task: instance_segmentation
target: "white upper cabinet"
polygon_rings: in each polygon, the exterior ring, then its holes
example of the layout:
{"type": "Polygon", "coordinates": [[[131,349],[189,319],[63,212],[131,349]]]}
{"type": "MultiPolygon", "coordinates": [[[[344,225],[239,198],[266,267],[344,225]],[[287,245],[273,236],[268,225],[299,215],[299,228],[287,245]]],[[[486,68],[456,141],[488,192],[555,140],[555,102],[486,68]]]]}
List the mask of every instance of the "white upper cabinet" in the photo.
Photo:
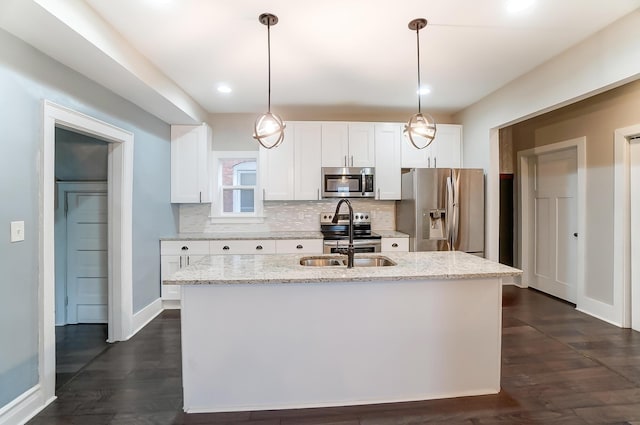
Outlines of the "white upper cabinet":
{"type": "Polygon", "coordinates": [[[198,126],[177,125],[171,126],[171,203],[206,203],[211,202],[210,193],[209,154],[211,150],[211,129],[206,123],[198,126]]]}
{"type": "Polygon", "coordinates": [[[462,165],[461,148],[462,140],[462,125],[438,124],[437,129],[436,137],[429,147],[422,149],[415,149],[403,136],[402,147],[402,168],[423,168],[427,167],[438,168],[460,168],[462,165]]]}
{"type": "Polygon", "coordinates": [[[357,167],[375,167],[374,123],[349,123],[349,149],[348,166],[357,167]]]}
{"type": "Polygon", "coordinates": [[[383,200],[396,200],[401,199],[401,160],[402,124],[396,123],[375,123],[375,173],[376,199],[383,200]]]}
{"type": "Polygon", "coordinates": [[[263,190],[263,200],[292,200],[294,197],[294,186],[293,182],[294,174],[294,144],[291,136],[292,132],[291,124],[287,122],[285,130],[285,138],[280,146],[270,149],[259,146],[259,168],[260,180],[263,190]]]}
{"type": "Polygon", "coordinates": [[[280,146],[272,149],[267,149],[260,147],[260,173],[263,190],[264,200],[319,200],[321,177],[321,123],[305,122],[286,122],[285,139],[280,146]]]}
{"type": "Polygon", "coordinates": [[[434,167],[447,168],[460,168],[462,165],[461,146],[462,140],[462,125],[440,125],[437,130],[437,134],[432,147],[432,151],[434,159],[434,167]]]}
{"type": "Polygon", "coordinates": [[[326,167],[342,167],[347,166],[347,160],[349,153],[349,148],[348,144],[349,132],[348,123],[338,122],[334,123],[321,123],[321,166],[326,167]]]}
{"type": "Polygon", "coordinates": [[[293,123],[293,140],[295,156],[294,167],[294,200],[320,200],[321,180],[321,124],[314,122],[300,122],[298,123],[293,123]]]}
{"type": "Polygon", "coordinates": [[[321,166],[326,167],[375,167],[374,123],[356,123],[336,122],[334,123],[322,123],[322,159],[321,166]]]}

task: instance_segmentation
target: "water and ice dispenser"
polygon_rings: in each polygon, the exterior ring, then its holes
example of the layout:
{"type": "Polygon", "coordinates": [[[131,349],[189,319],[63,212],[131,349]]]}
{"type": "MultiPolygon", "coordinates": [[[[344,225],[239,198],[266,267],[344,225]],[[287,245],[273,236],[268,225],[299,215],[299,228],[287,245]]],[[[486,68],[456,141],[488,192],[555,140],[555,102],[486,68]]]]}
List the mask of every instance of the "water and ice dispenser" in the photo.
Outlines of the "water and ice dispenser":
{"type": "Polygon", "coordinates": [[[423,239],[436,240],[443,240],[447,238],[446,225],[446,209],[431,209],[423,211],[423,239]]]}

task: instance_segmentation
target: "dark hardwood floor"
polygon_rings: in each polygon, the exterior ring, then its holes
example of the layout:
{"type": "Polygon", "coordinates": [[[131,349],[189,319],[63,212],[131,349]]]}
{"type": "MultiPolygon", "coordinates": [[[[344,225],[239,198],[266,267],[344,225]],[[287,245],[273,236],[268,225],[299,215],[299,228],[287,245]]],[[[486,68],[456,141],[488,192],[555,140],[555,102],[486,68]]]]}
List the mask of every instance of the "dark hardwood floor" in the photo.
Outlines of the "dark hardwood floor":
{"type": "Polygon", "coordinates": [[[222,413],[218,414],[182,414],[179,311],[165,311],[129,341],[112,345],[57,391],[58,399],[29,423],[33,425],[78,424],[86,425],[113,424],[211,424],[266,425],[318,424],[331,425],[404,425],[437,424],[457,425],[524,424],[566,425],[583,424],[640,424],[640,333],[618,328],[576,311],[572,306],[532,290],[505,287],[503,302],[502,391],[495,395],[416,402],[333,408],[222,413]]]}
{"type": "Polygon", "coordinates": [[[56,391],[63,386],[71,379],[78,374],[81,369],[87,365],[100,354],[110,346],[106,341],[108,337],[107,324],[78,324],[76,325],[57,326],[55,330],[56,338],[56,391]]]}

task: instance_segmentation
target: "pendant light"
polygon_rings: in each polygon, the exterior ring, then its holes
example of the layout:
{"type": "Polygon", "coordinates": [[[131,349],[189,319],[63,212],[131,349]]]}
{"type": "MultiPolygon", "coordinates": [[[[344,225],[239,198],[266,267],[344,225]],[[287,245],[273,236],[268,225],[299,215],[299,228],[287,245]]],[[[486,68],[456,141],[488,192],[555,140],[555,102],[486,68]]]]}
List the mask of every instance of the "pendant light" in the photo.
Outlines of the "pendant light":
{"type": "Polygon", "coordinates": [[[270,35],[270,27],[278,22],[277,16],[269,13],[264,13],[259,16],[259,22],[267,26],[268,44],[268,111],[258,117],[254,125],[254,131],[253,138],[257,140],[264,148],[269,149],[274,148],[280,145],[284,139],[284,130],[285,126],[281,118],[277,114],[272,114],[270,109],[271,85],[270,35]]]}
{"type": "Polygon", "coordinates": [[[427,20],[423,18],[418,18],[409,22],[408,27],[411,31],[416,31],[417,47],[418,93],[418,113],[413,115],[405,125],[404,130],[405,135],[413,146],[418,149],[423,149],[430,145],[434,139],[436,134],[436,123],[431,115],[421,113],[421,93],[420,70],[420,56],[419,31],[427,25],[427,20]]]}

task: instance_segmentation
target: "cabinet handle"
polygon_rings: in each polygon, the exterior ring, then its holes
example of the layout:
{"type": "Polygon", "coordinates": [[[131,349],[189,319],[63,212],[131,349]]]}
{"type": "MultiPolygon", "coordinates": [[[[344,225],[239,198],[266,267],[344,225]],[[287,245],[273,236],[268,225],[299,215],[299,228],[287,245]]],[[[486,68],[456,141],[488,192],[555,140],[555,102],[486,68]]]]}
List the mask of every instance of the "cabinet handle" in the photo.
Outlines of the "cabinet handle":
{"type": "Polygon", "coordinates": [[[263,200],[266,200],[266,191],[263,187],[262,191],[263,193],[263,200]]]}
{"type": "Polygon", "coordinates": [[[437,168],[437,158],[434,157],[434,168],[437,168]]]}
{"type": "Polygon", "coordinates": [[[182,268],[182,256],[180,256],[179,259],[179,268],[182,268]]]}
{"type": "Polygon", "coordinates": [[[393,248],[397,248],[398,246],[398,244],[397,243],[393,243],[392,246],[393,248]]]}
{"type": "Polygon", "coordinates": [[[202,192],[199,192],[199,202],[202,203],[202,192]]]}
{"type": "Polygon", "coordinates": [[[430,162],[430,156],[428,159],[428,168],[430,168],[431,167],[430,162]]]}
{"type": "Polygon", "coordinates": [[[380,190],[378,187],[377,192],[377,199],[380,200],[380,190]]]}
{"type": "Polygon", "coordinates": [[[350,159],[351,159],[350,163],[351,161],[351,165],[352,167],[354,162],[353,158],[353,154],[350,159]]]}
{"type": "Polygon", "coordinates": [[[261,250],[264,248],[260,245],[257,245],[256,248],[256,250],[261,250]]]}
{"type": "Polygon", "coordinates": [[[320,190],[318,187],[317,192],[317,200],[320,200],[320,190]]]}
{"type": "Polygon", "coordinates": [[[188,255],[186,258],[187,264],[187,266],[190,265],[190,258],[188,255]]]}
{"type": "Polygon", "coordinates": [[[230,247],[225,245],[222,249],[226,251],[230,249],[230,247]]]}
{"type": "Polygon", "coordinates": [[[295,247],[298,249],[303,249],[303,245],[299,244],[295,247]]]}
{"type": "Polygon", "coordinates": [[[345,154],[344,159],[344,165],[345,167],[348,166],[347,160],[347,156],[345,154]]]}

